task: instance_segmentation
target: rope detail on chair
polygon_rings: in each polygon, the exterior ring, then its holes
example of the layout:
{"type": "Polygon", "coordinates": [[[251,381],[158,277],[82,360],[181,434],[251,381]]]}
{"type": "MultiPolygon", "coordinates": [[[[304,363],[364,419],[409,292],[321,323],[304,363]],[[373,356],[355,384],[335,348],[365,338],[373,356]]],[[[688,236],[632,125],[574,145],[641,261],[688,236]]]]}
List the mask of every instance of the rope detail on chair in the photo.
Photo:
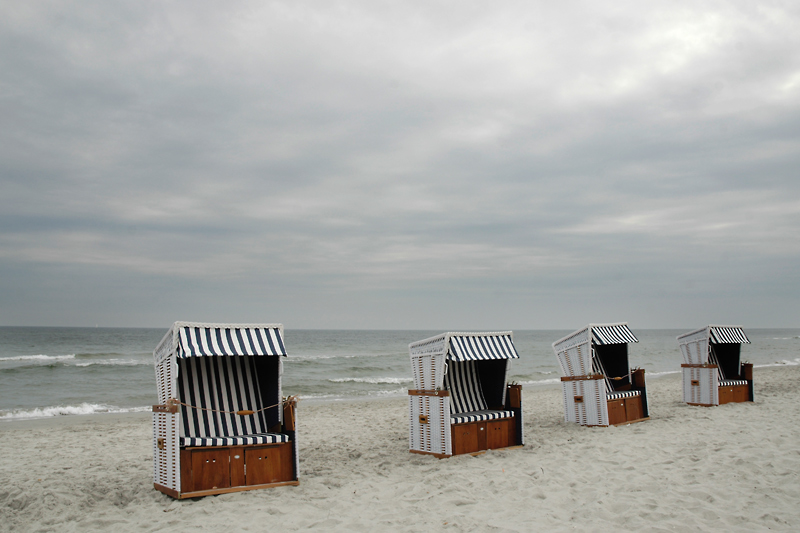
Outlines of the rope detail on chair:
{"type": "Polygon", "coordinates": [[[221,413],[234,414],[241,416],[249,416],[271,408],[277,407],[286,404],[296,404],[300,399],[296,396],[289,396],[277,404],[272,405],[256,410],[246,410],[230,411],[196,406],[185,403],[177,399],[172,398],[167,401],[167,405],[175,405],[179,404],[192,409],[221,413]]]}

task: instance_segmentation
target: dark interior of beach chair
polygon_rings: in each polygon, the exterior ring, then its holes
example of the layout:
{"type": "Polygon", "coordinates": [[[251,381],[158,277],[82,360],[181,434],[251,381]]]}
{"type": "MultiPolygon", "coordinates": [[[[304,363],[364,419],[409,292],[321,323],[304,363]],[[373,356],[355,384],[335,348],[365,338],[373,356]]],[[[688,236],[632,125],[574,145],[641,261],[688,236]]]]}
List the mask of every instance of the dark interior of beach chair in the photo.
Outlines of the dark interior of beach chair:
{"type": "Polygon", "coordinates": [[[645,419],[649,417],[649,412],[647,404],[644,371],[640,369],[630,372],[628,357],[628,345],[624,343],[619,344],[593,345],[592,363],[594,372],[603,375],[605,379],[607,394],[609,424],[613,425],[645,419]]]}
{"type": "Polygon", "coordinates": [[[504,390],[508,360],[497,360],[465,361],[447,361],[448,368],[445,377],[445,389],[450,392],[451,422],[451,441],[454,455],[477,452],[482,450],[503,448],[520,444],[520,437],[522,430],[520,390],[519,385],[511,385],[504,390]]]}
{"type": "Polygon", "coordinates": [[[752,364],[741,364],[741,343],[709,343],[709,363],[717,365],[718,371],[719,397],[719,404],[735,402],[753,401],[752,364]]]}
{"type": "Polygon", "coordinates": [[[294,438],[293,420],[280,422],[281,401],[278,382],[279,368],[279,357],[240,355],[236,356],[212,356],[178,359],[178,399],[186,405],[181,405],[181,480],[182,492],[214,491],[221,492],[239,486],[263,486],[296,480],[292,442],[294,438]]]}

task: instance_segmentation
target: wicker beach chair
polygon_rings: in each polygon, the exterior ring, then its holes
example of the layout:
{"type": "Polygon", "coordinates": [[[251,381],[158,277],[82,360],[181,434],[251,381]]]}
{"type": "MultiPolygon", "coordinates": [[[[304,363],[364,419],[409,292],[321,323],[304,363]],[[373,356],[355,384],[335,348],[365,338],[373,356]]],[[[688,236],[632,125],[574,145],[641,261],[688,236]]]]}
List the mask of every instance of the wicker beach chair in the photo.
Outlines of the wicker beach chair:
{"type": "Polygon", "coordinates": [[[176,498],[186,498],[278,486],[298,484],[298,462],[295,426],[296,402],[291,398],[284,400],[281,394],[282,357],[286,355],[283,339],[283,326],[279,324],[215,324],[175,322],[154,351],[159,404],[153,407],[154,469],[154,485],[157,490],[176,498]]]}
{"type": "Polygon", "coordinates": [[[508,384],[507,376],[511,360],[519,357],[512,340],[512,332],[493,333],[445,333],[410,344],[409,348],[415,389],[409,390],[409,446],[412,453],[432,454],[440,458],[467,453],[476,453],[491,449],[509,448],[523,445],[522,408],[521,386],[508,384]]]}
{"type": "Polygon", "coordinates": [[[710,325],[677,337],[684,360],[682,365],[683,383],[683,398],[686,403],[693,405],[714,406],[726,403],[752,401],[754,397],[753,382],[753,365],[749,363],[741,363],[741,344],[751,344],[741,326],[728,326],[710,325]]]}
{"type": "Polygon", "coordinates": [[[644,369],[630,370],[628,358],[628,343],[639,341],[625,323],[610,324],[590,324],[553,343],[553,347],[560,365],[565,421],[588,426],[608,426],[640,421],[649,418],[644,369]]]}

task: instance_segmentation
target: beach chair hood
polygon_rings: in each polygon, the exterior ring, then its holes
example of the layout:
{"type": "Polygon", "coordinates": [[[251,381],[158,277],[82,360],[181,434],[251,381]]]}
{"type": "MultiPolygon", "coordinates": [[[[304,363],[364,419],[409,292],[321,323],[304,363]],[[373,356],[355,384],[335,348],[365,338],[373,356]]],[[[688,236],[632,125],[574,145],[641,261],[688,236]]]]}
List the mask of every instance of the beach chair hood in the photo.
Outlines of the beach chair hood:
{"type": "Polygon", "coordinates": [[[283,342],[281,325],[238,325],[234,326],[216,325],[206,325],[194,323],[177,323],[172,327],[176,337],[177,351],[177,357],[181,359],[204,356],[228,356],[241,355],[264,356],[287,356],[286,350],[283,342]]]}

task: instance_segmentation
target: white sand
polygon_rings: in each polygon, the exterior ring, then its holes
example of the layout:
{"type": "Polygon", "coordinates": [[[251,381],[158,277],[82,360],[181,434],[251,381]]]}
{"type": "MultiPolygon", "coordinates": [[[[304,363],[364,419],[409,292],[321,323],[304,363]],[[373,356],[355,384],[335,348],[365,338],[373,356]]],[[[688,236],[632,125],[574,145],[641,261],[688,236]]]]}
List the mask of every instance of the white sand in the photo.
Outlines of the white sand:
{"type": "Polygon", "coordinates": [[[152,489],[150,417],[140,415],[77,417],[46,421],[0,422],[0,529],[26,531],[152,531],[225,530],[276,531],[305,529],[369,531],[500,530],[519,531],[550,530],[800,530],[800,367],[755,369],[756,402],[709,408],[691,407],[681,403],[679,375],[648,380],[651,421],[614,428],[586,428],[563,422],[560,388],[525,389],[525,448],[442,460],[408,453],[407,399],[300,406],[301,454],[301,486],[236,493],[184,501],[174,500],[152,489]]]}

